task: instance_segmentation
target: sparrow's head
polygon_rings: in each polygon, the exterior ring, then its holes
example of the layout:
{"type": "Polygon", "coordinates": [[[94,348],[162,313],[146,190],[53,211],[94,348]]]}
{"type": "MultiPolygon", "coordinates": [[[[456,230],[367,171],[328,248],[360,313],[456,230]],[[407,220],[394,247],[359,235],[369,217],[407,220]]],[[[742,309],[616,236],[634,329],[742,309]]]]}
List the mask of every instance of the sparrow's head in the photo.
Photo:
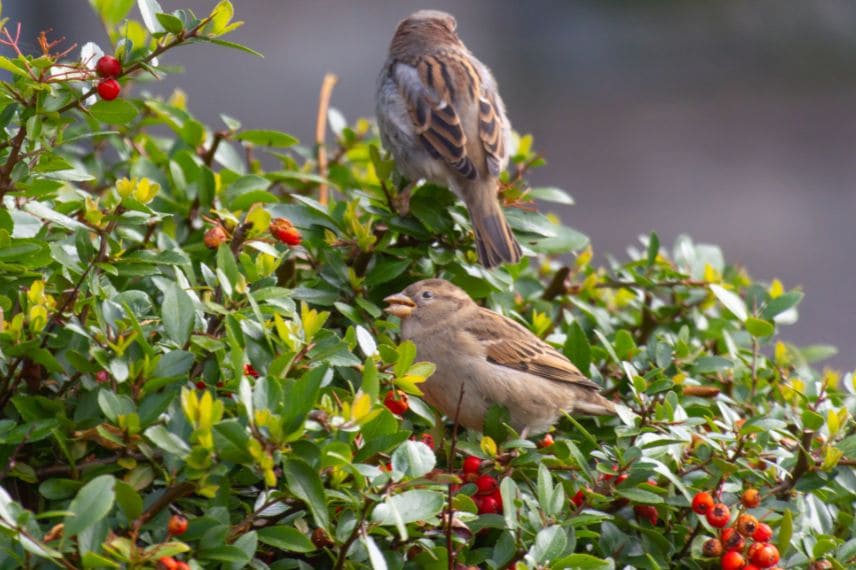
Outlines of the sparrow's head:
{"type": "Polygon", "coordinates": [[[383,300],[388,304],[385,311],[402,319],[416,320],[428,325],[444,321],[464,308],[475,304],[469,296],[462,289],[443,279],[427,279],[412,284],[400,293],[389,296],[383,300]]]}
{"type": "Polygon", "coordinates": [[[447,43],[457,44],[461,42],[456,33],[457,22],[453,16],[445,12],[434,10],[420,10],[410,15],[399,23],[392,41],[392,50],[400,49],[407,45],[424,48],[434,45],[441,45],[447,43]]]}

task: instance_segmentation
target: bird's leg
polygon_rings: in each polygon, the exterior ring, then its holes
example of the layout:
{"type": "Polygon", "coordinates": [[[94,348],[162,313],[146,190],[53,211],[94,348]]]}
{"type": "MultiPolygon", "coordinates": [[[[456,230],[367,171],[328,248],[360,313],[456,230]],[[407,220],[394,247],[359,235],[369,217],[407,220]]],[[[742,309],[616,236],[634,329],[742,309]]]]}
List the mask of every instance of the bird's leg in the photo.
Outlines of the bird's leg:
{"type": "Polygon", "coordinates": [[[393,206],[398,215],[405,216],[409,215],[410,209],[410,198],[412,193],[419,183],[418,179],[417,181],[411,182],[399,186],[399,190],[393,201],[393,206]]]}
{"type": "Polygon", "coordinates": [[[525,426],[521,432],[519,438],[525,441],[528,437],[529,426],[525,426]]]}

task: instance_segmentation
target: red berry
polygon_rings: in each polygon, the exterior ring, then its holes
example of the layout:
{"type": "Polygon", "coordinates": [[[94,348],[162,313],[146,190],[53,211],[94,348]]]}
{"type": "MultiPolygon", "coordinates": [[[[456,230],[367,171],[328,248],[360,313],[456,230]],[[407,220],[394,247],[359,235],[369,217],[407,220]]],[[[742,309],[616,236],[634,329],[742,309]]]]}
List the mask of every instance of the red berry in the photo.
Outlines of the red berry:
{"type": "Polygon", "coordinates": [[[122,72],[122,66],[118,59],[110,55],[105,55],[97,60],[95,70],[100,77],[107,78],[114,78],[119,76],[122,72]]]}
{"type": "Polygon", "coordinates": [[[96,382],[101,383],[105,383],[109,381],[109,375],[107,371],[105,370],[98,370],[100,371],[96,372],[95,377],[96,382]]]}
{"type": "Polygon", "coordinates": [[[613,465],[611,469],[612,473],[599,473],[599,480],[604,481],[609,481],[615,478],[616,474],[618,470],[618,465],[613,465]]]}
{"type": "Polygon", "coordinates": [[[97,92],[102,99],[108,101],[114,100],[119,94],[121,90],[120,84],[114,79],[106,79],[97,84],[97,92]]]}
{"type": "Polygon", "coordinates": [[[409,408],[408,398],[407,394],[399,390],[390,390],[385,394],[384,403],[388,410],[397,415],[403,415],[409,408]]]}
{"type": "Polygon", "coordinates": [[[743,537],[733,526],[722,530],[721,535],[721,540],[726,550],[733,550],[742,551],[745,545],[745,541],[743,537]]]}
{"type": "Polygon", "coordinates": [[[773,536],[773,532],[771,527],[765,523],[760,522],[753,534],[752,537],[756,542],[766,542],[770,540],[773,536]]]}
{"type": "Polygon", "coordinates": [[[158,561],[157,570],[177,570],[177,561],[172,557],[167,556],[165,557],[161,557],[158,561]]]}
{"type": "Polygon", "coordinates": [[[435,448],[435,443],[434,439],[432,435],[427,433],[422,433],[419,439],[432,450],[436,449],[435,448]]]}
{"type": "Polygon", "coordinates": [[[205,382],[201,380],[195,382],[195,387],[200,390],[203,390],[207,388],[207,386],[205,382]]]}
{"type": "Polygon", "coordinates": [[[294,227],[290,221],[284,218],[275,218],[271,223],[269,229],[272,235],[278,240],[290,246],[298,246],[301,242],[301,235],[298,229],[294,227]]]}
{"type": "Polygon", "coordinates": [[[203,239],[205,246],[210,249],[217,249],[222,244],[228,241],[229,237],[225,229],[219,225],[215,225],[205,232],[203,239]]]}
{"type": "Polygon", "coordinates": [[[751,563],[744,566],[743,570],[760,570],[760,568],[759,567],[751,563]]]}
{"type": "Polygon", "coordinates": [[[182,515],[175,514],[170,517],[167,525],[167,529],[169,534],[173,536],[181,535],[186,531],[188,526],[188,522],[187,518],[182,515]]]}
{"type": "Polygon", "coordinates": [[[542,439],[538,442],[537,446],[542,449],[552,446],[554,444],[554,440],[552,435],[548,433],[544,435],[542,439]]]}
{"type": "Polygon", "coordinates": [[[745,508],[754,508],[760,505],[761,499],[760,493],[757,489],[749,488],[744,491],[741,497],[741,501],[745,508]]]}
{"type": "Polygon", "coordinates": [[[728,551],[721,557],[721,570],[740,570],[746,565],[746,561],[743,555],[737,551],[728,551]]]}
{"type": "Polygon", "coordinates": [[[487,496],[483,497],[478,505],[478,510],[479,514],[499,513],[500,508],[499,504],[493,496],[487,496]]]}
{"type": "Polygon", "coordinates": [[[617,476],[615,484],[617,485],[620,484],[628,478],[630,476],[626,473],[623,473],[617,476]]]}
{"type": "Polygon", "coordinates": [[[752,553],[750,557],[752,563],[762,568],[768,568],[773,566],[778,562],[780,557],[778,549],[773,544],[767,543],[760,543],[763,545],[752,553]]]}
{"type": "Polygon", "coordinates": [[[693,497],[692,504],[692,509],[696,514],[705,515],[714,505],[714,500],[710,493],[706,492],[699,492],[693,497]]]}
{"type": "Polygon", "coordinates": [[[576,507],[580,507],[585,501],[585,496],[582,490],[579,490],[571,499],[574,504],[576,507]]]}
{"type": "Polygon", "coordinates": [[[719,539],[714,538],[710,538],[703,543],[702,550],[703,555],[707,557],[718,557],[722,555],[723,551],[723,546],[719,539]]]}
{"type": "Polygon", "coordinates": [[[481,459],[475,456],[467,456],[463,462],[463,472],[469,474],[478,473],[480,469],[481,463],[481,459]]]}
{"type": "Polygon", "coordinates": [[[706,514],[707,521],[710,525],[716,528],[721,528],[726,526],[730,519],[730,510],[724,503],[716,503],[706,514]]]}
{"type": "Polygon", "coordinates": [[[503,507],[503,503],[501,493],[498,487],[491,496],[497,503],[500,511],[503,507]]]}
{"type": "Polygon", "coordinates": [[[638,520],[639,519],[643,519],[648,520],[651,525],[656,525],[658,521],[658,513],[655,507],[648,505],[634,505],[634,512],[638,520]]]}
{"type": "Polygon", "coordinates": [[[496,491],[498,486],[497,481],[494,477],[490,475],[484,474],[479,477],[476,481],[476,485],[478,489],[478,494],[483,495],[491,495],[496,491]]]}
{"type": "Polygon", "coordinates": [[[258,378],[260,374],[251,364],[248,363],[244,365],[243,370],[244,374],[253,378],[258,378]]]}
{"type": "Polygon", "coordinates": [[[766,543],[756,542],[749,546],[747,553],[747,558],[751,560],[757,551],[764,547],[766,543]]]}

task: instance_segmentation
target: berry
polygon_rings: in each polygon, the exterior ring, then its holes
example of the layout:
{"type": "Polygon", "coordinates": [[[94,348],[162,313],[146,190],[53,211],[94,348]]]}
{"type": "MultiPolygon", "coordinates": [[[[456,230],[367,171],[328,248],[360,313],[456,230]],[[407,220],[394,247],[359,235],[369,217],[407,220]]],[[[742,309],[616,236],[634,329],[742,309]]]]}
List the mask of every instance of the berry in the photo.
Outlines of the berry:
{"type": "Polygon", "coordinates": [[[484,474],[479,477],[476,481],[476,485],[478,489],[478,494],[483,495],[491,495],[496,491],[498,486],[497,481],[494,477],[490,475],[484,474]]]}
{"type": "Polygon", "coordinates": [[[755,553],[762,548],[763,548],[766,543],[756,542],[749,546],[747,553],[747,558],[751,560],[755,553]]]}
{"type": "Polygon", "coordinates": [[[757,489],[749,488],[744,491],[741,497],[741,501],[745,508],[754,508],[760,505],[761,499],[760,493],[757,489]]]}
{"type": "Polygon", "coordinates": [[[753,552],[750,557],[751,562],[761,568],[768,568],[773,566],[778,562],[780,557],[778,549],[773,544],[767,543],[759,543],[763,545],[753,552]]]}
{"type": "Polygon", "coordinates": [[[499,513],[500,506],[496,499],[492,496],[481,497],[481,500],[478,504],[478,510],[479,514],[499,513]]]}
{"type": "Polygon", "coordinates": [[[480,469],[481,463],[481,459],[475,456],[467,456],[463,462],[463,472],[468,474],[473,473],[478,473],[480,469]]]}
{"type": "Polygon", "coordinates": [[[707,557],[718,557],[722,555],[723,551],[723,546],[719,539],[711,538],[703,543],[702,550],[703,555],[707,557]]]}
{"type": "Polygon", "coordinates": [[[537,446],[542,449],[552,446],[554,444],[554,440],[552,435],[548,433],[544,435],[544,437],[538,442],[537,446]]]}
{"type": "Polygon", "coordinates": [[[599,480],[604,481],[609,481],[615,478],[618,470],[618,465],[613,465],[611,469],[613,473],[599,473],[599,480]]]}
{"type": "Polygon", "coordinates": [[[207,387],[206,383],[202,380],[200,380],[195,382],[195,387],[200,390],[203,390],[207,388],[207,387]]]}
{"type": "Polygon", "coordinates": [[[185,533],[188,526],[188,519],[182,515],[175,514],[170,517],[167,525],[168,535],[177,536],[185,533]]]}
{"type": "Polygon", "coordinates": [[[407,394],[399,390],[390,390],[385,394],[384,403],[388,410],[397,415],[403,415],[409,408],[408,398],[407,394]]]}
{"type": "Polygon", "coordinates": [[[97,90],[98,94],[103,100],[110,101],[117,98],[121,90],[121,85],[114,79],[106,79],[97,84],[97,90]]]}
{"type": "Polygon", "coordinates": [[[316,548],[321,549],[333,546],[334,543],[326,531],[322,528],[318,527],[319,528],[314,529],[311,535],[311,540],[313,544],[316,548]]]}
{"type": "Polygon", "coordinates": [[[278,240],[290,246],[296,246],[300,244],[302,239],[299,230],[296,229],[290,221],[284,218],[275,218],[271,223],[269,229],[272,235],[278,240]]]}
{"type": "Polygon", "coordinates": [[[739,516],[736,522],[736,528],[741,535],[748,537],[753,535],[758,526],[758,519],[752,515],[743,513],[739,516]]]}
{"type": "Polygon", "coordinates": [[[720,538],[726,550],[733,550],[742,551],[745,545],[745,540],[733,526],[722,530],[720,538]]]}
{"type": "Polygon", "coordinates": [[[217,249],[222,244],[228,241],[229,237],[225,229],[221,225],[216,225],[205,232],[203,239],[205,246],[210,249],[217,249]]]}
{"type": "Polygon", "coordinates": [[[744,557],[739,551],[728,551],[721,557],[721,570],[738,570],[743,568],[747,562],[744,557]]]}
{"type": "Polygon", "coordinates": [[[423,433],[420,437],[421,442],[428,446],[431,450],[435,450],[435,443],[434,439],[432,435],[427,433],[423,433]]]}
{"type": "Polygon", "coordinates": [[[692,504],[692,509],[696,514],[705,515],[714,505],[714,500],[710,493],[706,492],[699,492],[693,497],[692,504]]]}
{"type": "Polygon", "coordinates": [[[162,557],[158,560],[157,569],[160,570],[177,570],[177,561],[172,557],[166,556],[162,557]]]}
{"type": "Polygon", "coordinates": [[[109,381],[109,375],[107,371],[105,370],[99,370],[95,375],[95,379],[97,383],[105,383],[109,381]]]}
{"type": "Polygon", "coordinates": [[[579,490],[571,499],[574,504],[576,507],[580,507],[585,501],[585,496],[582,490],[579,490]]]}
{"type": "Polygon", "coordinates": [[[765,523],[758,523],[758,525],[752,536],[753,540],[757,542],[768,542],[772,538],[773,534],[772,528],[765,523]]]}
{"type": "Polygon", "coordinates": [[[95,70],[98,75],[103,78],[115,78],[122,74],[122,66],[118,59],[110,55],[105,55],[97,60],[95,70]]]}
{"type": "Polygon", "coordinates": [[[730,510],[724,503],[716,503],[706,514],[707,521],[710,525],[716,528],[724,528],[730,519],[730,510]]]}
{"type": "Polygon", "coordinates": [[[656,525],[658,521],[658,513],[655,507],[648,505],[634,505],[634,512],[638,520],[639,519],[643,519],[647,520],[652,525],[656,525]]]}
{"type": "Polygon", "coordinates": [[[743,570],[760,570],[760,568],[759,567],[751,563],[744,566],[743,570]]]}
{"type": "Polygon", "coordinates": [[[503,509],[503,503],[501,493],[498,487],[491,496],[497,503],[500,511],[503,509]]]}
{"type": "Polygon", "coordinates": [[[260,374],[251,364],[248,363],[244,365],[243,370],[244,374],[253,378],[258,378],[260,374]]]}

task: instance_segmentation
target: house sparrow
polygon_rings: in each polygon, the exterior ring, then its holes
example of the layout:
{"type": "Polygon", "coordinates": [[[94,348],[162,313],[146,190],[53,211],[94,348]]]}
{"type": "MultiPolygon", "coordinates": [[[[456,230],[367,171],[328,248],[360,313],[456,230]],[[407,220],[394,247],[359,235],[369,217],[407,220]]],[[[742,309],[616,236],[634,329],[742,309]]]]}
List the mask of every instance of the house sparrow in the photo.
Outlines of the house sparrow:
{"type": "Polygon", "coordinates": [[[429,279],[413,283],[402,292],[386,297],[386,311],[401,318],[401,337],[415,342],[418,359],[433,362],[437,369],[421,387],[426,401],[451,418],[455,418],[462,385],[464,390],[457,421],[468,429],[481,430],[485,414],[492,404],[504,405],[510,413],[510,424],[517,430],[535,434],[547,431],[565,412],[595,415],[616,414],[615,405],[600,394],[600,386],[587,378],[563,355],[516,322],[479,306],[460,288],[442,279],[429,279]]]}
{"type": "Polygon", "coordinates": [[[447,185],[465,202],[473,225],[479,258],[484,267],[492,267],[503,262],[517,262],[521,256],[520,248],[506,220],[498,200],[498,176],[508,163],[510,126],[494,79],[487,67],[472,55],[456,34],[456,19],[447,13],[422,9],[400,22],[391,43],[388,56],[379,78],[377,94],[377,115],[383,146],[391,151],[402,174],[413,181],[422,178],[435,183],[447,185]]]}

